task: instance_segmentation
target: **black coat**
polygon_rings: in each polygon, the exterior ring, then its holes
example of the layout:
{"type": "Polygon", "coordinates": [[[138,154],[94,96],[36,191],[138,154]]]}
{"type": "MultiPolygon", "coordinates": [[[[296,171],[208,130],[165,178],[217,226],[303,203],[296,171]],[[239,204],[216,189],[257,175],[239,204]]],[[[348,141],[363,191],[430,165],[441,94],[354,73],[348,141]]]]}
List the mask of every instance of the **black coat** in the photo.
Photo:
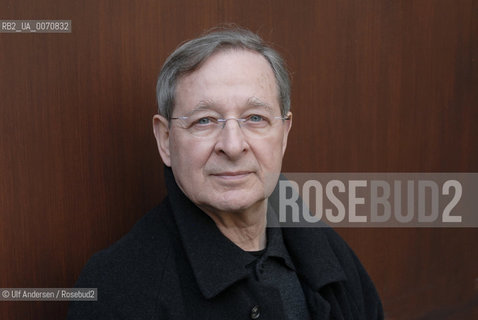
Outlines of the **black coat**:
{"type": "MultiPolygon", "coordinates": [[[[165,170],[169,196],[156,208],[143,217],[129,233],[111,247],[94,255],[86,265],[76,285],[85,288],[98,288],[98,302],[71,302],[67,319],[176,319],[180,320],[193,319],[250,319],[254,312],[251,302],[234,292],[235,283],[221,293],[221,283],[227,283],[229,275],[221,273],[221,246],[217,244],[221,235],[217,229],[204,230],[201,226],[208,218],[205,214],[197,214],[198,209],[185,197],[175,183],[170,170],[165,170]],[[204,249],[198,253],[198,242],[204,249]]],[[[284,242],[296,268],[312,319],[383,319],[381,302],[371,280],[355,255],[342,239],[330,228],[286,228],[281,230],[284,242]]],[[[266,296],[258,319],[284,320],[281,308],[268,302],[266,296]]]]}

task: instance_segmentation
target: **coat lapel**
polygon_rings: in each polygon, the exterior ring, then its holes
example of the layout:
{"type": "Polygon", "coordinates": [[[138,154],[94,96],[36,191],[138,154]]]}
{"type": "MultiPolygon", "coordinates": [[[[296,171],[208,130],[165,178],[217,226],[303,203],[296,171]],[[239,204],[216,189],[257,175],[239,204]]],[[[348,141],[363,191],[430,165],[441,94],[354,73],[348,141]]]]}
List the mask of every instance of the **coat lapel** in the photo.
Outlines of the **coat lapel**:
{"type": "Polygon", "coordinates": [[[308,284],[302,281],[302,286],[310,312],[311,320],[324,320],[330,318],[330,305],[327,300],[326,300],[316,291],[312,290],[308,284]]]}

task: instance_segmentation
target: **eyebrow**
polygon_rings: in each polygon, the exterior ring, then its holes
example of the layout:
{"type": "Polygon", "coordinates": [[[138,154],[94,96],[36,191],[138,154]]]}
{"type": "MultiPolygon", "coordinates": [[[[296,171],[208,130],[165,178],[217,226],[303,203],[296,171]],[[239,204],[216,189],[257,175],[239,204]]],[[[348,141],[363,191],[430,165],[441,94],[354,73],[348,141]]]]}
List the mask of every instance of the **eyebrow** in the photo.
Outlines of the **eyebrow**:
{"type": "Polygon", "coordinates": [[[203,110],[208,110],[213,109],[216,105],[217,104],[213,101],[208,99],[209,100],[201,100],[194,108],[190,113],[192,114],[192,113],[203,110]]]}
{"type": "MultiPolygon", "coordinates": [[[[212,100],[206,99],[208,100],[202,100],[194,107],[195,108],[188,113],[192,114],[199,111],[215,109],[217,105],[213,100],[212,100]]],[[[256,97],[252,97],[247,100],[247,106],[264,108],[271,113],[273,112],[273,109],[271,105],[263,101],[256,97]]]]}
{"type": "Polygon", "coordinates": [[[273,111],[273,110],[272,106],[267,103],[260,100],[260,99],[256,97],[252,97],[248,99],[248,105],[250,105],[256,107],[261,107],[267,109],[268,111],[272,113],[273,111]]]}

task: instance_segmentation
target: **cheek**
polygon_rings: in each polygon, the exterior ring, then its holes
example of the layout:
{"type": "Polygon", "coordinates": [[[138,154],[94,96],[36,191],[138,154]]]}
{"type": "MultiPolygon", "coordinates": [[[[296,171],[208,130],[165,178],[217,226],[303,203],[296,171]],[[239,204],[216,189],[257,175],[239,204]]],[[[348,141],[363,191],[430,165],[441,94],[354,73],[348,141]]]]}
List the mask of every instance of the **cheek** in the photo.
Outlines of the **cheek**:
{"type": "Polygon", "coordinates": [[[265,139],[259,143],[255,144],[255,152],[257,159],[261,164],[264,169],[268,171],[280,171],[282,161],[283,153],[283,141],[282,136],[278,137],[272,137],[268,139],[265,139]]]}
{"type": "Polygon", "coordinates": [[[195,140],[190,138],[177,135],[172,135],[170,142],[171,158],[171,162],[172,166],[182,167],[180,168],[185,172],[193,170],[204,166],[208,159],[210,154],[210,148],[203,142],[195,140]]]}

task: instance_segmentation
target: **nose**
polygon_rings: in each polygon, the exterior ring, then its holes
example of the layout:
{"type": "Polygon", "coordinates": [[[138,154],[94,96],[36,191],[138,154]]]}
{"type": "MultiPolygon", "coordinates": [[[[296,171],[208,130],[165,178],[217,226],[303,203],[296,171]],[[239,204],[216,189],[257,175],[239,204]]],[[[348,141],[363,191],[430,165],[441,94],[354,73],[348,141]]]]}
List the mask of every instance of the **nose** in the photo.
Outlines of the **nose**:
{"type": "Polygon", "coordinates": [[[237,119],[231,118],[226,121],[223,128],[219,134],[219,137],[215,146],[215,152],[227,155],[231,160],[239,159],[249,148],[248,142],[246,140],[239,121],[237,119]]]}

